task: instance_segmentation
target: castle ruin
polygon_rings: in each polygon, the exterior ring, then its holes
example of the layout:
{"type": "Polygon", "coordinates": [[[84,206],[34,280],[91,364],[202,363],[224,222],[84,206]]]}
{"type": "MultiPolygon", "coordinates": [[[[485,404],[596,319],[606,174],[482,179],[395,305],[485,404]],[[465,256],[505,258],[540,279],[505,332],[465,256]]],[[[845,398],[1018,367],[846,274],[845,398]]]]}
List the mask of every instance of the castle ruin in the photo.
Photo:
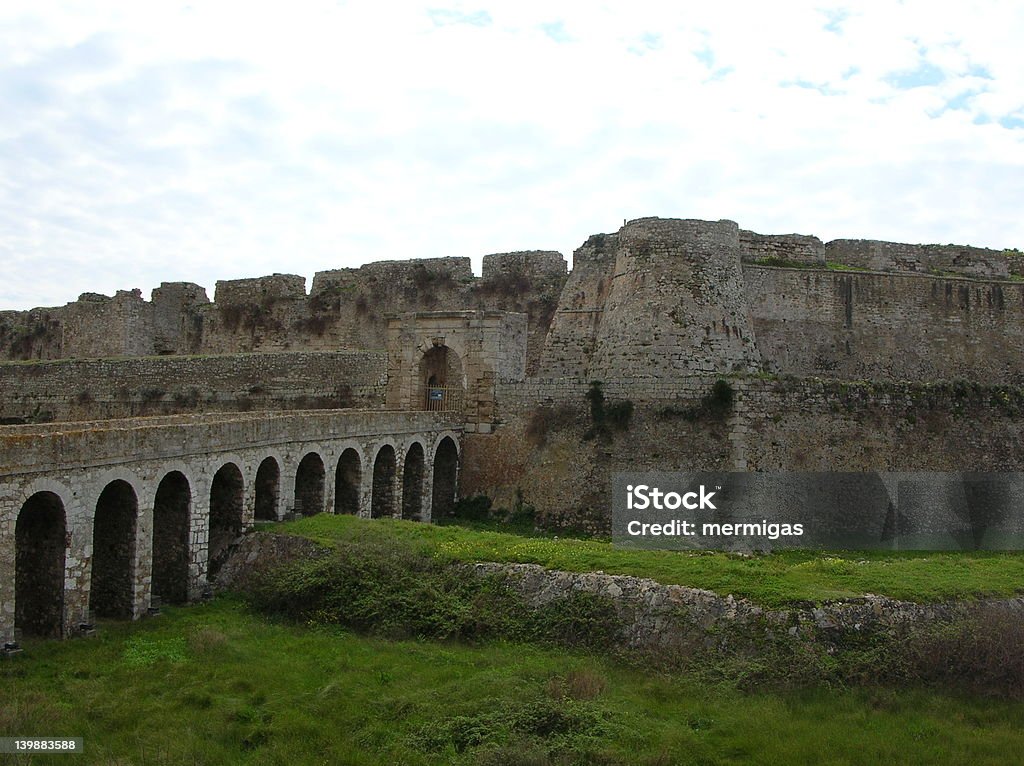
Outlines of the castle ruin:
{"type": "MultiPolygon", "coordinates": [[[[540,524],[607,531],[610,475],[618,470],[1021,470],[1024,463],[1024,256],[1015,251],[752,233],[732,222],[645,218],[627,222],[617,233],[593,235],[575,252],[571,273],[559,252],[531,251],[484,256],[482,276],[473,275],[468,258],[391,261],[317,273],[307,294],[303,277],[282,274],[217,283],[213,302],[198,284],[164,282],[146,301],[139,290],[84,296],[62,307],[0,312],[0,434],[0,572],[8,583],[31,558],[59,563],[35,573],[22,601],[66,587],[62,615],[41,617],[37,632],[66,632],[83,619],[92,586],[108,611],[138,616],[157,590],[180,600],[200,594],[226,546],[257,519],[276,519],[288,512],[345,512],[429,519],[458,495],[487,494],[498,507],[531,506],[540,524]],[[596,387],[627,416],[597,432],[586,398],[596,387]],[[173,583],[154,584],[158,572],[180,571],[173,583]],[[97,537],[121,541],[101,557],[97,537]]],[[[13,588],[3,594],[0,628],[23,622],[13,588]]]]}

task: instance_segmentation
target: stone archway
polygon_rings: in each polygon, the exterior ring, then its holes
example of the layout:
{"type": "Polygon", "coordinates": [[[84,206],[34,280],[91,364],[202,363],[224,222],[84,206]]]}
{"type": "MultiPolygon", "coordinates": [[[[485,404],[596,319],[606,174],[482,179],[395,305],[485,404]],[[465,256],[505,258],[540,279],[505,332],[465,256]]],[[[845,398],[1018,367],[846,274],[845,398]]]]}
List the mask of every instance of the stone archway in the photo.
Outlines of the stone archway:
{"type": "Polygon", "coordinates": [[[215,474],[211,483],[208,549],[208,574],[211,578],[216,575],[224,561],[231,543],[241,534],[243,522],[244,485],[241,471],[235,463],[230,462],[223,465],[215,474]]]}
{"type": "Polygon", "coordinates": [[[403,468],[402,513],[402,519],[421,521],[422,515],[423,478],[424,472],[424,454],[423,447],[418,442],[414,442],[409,448],[406,455],[403,468]]]}
{"type": "Polygon", "coordinates": [[[348,448],[342,454],[337,465],[335,479],[335,514],[358,514],[360,509],[360,492],[362,476],[361,460],[356,449],[348,448]]]}
{"type": "Polygon", "coordinates": [[[167,603],[178,604],[188,601],[190,516],[191,508],[191,490],[188,480],[181,472],[172,471],[163,478],[158,487],[154,504],[153,527],[152,594],[167,603]]]}
{"type": "Polygon", "coordinates": [[[446,345],[436,343],[424,353],[419,362],[417,376],[419,392],[414,394],[422,404],[423,409],[434,411],[462,411],[465,395],[465,384],[462,360],[456,352],[446,345]]]}
{"type": "Polygon", "coordinates": [[[323,511],[324,501],[325,467],[322,459],[318,453],[310,452],[303,457],[298,467],[295,482],[295,511],[307,516],[318,514],[323,511]]]}
{"type": "Polygon", "coordinates": [[[458,463],[459,459],[458,449],[451,437],[445,436],[436,449],[433,464],[432,509],[432,517],[436,519],[445,517],[451,514],[457,494],[458,463]]]}
{"type": "Polygon", "coordinates": [[[254,485],[255,496],[254,515],[256,521],[276,521],[278,517],[278,511],[280,480],[280,467],[275,457],[267,457],[260,464],[257,470],[254,485]]]}
{"type": "Polygon", "coordinates": [[[67,540],[65,509],[60,497],[53,492],[43,491],[33,494],[23,505],[18,515],[15,527],[15,626],[23,631],[25,635],[59,639],[63,633],[64,581],[67,540]]]}
{"type": "Polygon", "coordinates": [[[393,517],[395,513],[395,498],[396,454],[394,448],[390,445],[384,445],[379,450],[374,461],[372,483],[371,518],[393,517]]]}
{"type": "Polygon", "coordinates": [[[106,485],[97,501],[94,520],[92,566],[89,599],[90,608],[97,616],[124,619],[133,617],[133,583],[138,503],[136,493],[130,484],[122,480],[115,480],[106,485]]]}

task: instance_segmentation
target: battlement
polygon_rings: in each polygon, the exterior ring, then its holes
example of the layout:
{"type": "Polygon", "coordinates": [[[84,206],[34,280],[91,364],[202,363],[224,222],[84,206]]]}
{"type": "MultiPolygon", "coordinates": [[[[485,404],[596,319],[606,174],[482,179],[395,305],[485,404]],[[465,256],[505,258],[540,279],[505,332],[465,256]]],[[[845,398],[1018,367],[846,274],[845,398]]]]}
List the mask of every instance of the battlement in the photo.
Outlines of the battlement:
{"type": "Polygon", "coordinates": [[[305,285],[306,281],[303,276],[276,273],[270,276],[230,280],[221,280],[216,283],[214,303],[261,303],[266,301],[304,299],[306,295],[305,285]]]}
{"type": "Polygon", "coordinates": [[[1002,251],[967,246],[947,245],[919,245],[859,239],[838,239],[825,244],[825,260],[872,271],[921,273],[941,276],[954,274],[984,279],[1007,279],[1011,273],[1011,258],[1002,251]]]}
{"type": "Polygon", "coordinates": [[[544,280],[553,278],[564,280],[567,274],[567,264],[561,253],[554,251],[538,251],[534,250],[492,254],[483,256],[482,276],[483,282],[510,277],[521,277],[544,280]]]}
{"type": "Polygon", "coordinates": [[[694,246],[710,248],[719,247],[729,247],[734,248],[739,246],[739,228],[735,221],[724,219],[715,222],[696,219],[670,219],[655,217],[647,217],[627,221],[618,233],[621,240],[642,249],[644,242],[659,242],[677,246],[687,243],[694,246]]]}
{"type": "Polygon", "coordinates": [[[741,251],[745,262],[772,261],[824,268],[827,262],[824,244],[818,237],[796,234],[774,235],[762,235],[748,230],[740,230],[739,235],[741,251]]]}
{"type": "Polygon", "coordinates": [[[972,247],[839,239],[826,243],[814,236],[798,234],[765,235],[739,228],[737,222],[647,217],[627,221],[616,233],[591,235],[574,253],[572,271],[557,251],[535,250],[485,254],[481,278],[473,275],[469,257],[382,261],[316,273],[308,294],[304,277],[286,274],[218,282],[212,304],[201,286],[190,283],[162,283],[147,303],[139,290],[119,291],[112,297],[88,293],[64,307],[0,313],[0,358],[30,359],[382,349],[387,345],[387,316],[444,311],[499,311],[526,314],[526,375],[556,378],[630,377],[674,380],[676,376],[750,372],[890,379],[919,376],[942,378],[975,374],[990,382],[1021,380],[1016,360],[1024,351],[1023,287],[1024,253],[972,247]],[[955,284],[954,279],[971,279],[977,286],[955,284]]]}

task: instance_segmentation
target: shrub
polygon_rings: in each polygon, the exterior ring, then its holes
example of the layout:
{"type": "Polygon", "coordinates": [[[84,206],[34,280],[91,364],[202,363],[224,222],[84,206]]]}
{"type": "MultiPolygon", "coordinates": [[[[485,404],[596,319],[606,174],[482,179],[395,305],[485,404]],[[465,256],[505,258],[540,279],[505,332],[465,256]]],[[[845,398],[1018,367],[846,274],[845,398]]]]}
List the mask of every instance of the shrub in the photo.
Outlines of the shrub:
{"type": "Polygon", "coordinates": [[[458,639],[474,641],[500,637],[507,640],[568,645],[593,649],[613,647],[622,625],[611,598],[576,592],[533,609],[507,585],[504,575],[468,576],[464,566],[452,564],[418,551],[407,544],[348,542],[337,545],[335,555],[294,562],[258,576],[245,596],[256,610],[313,625],[340,625],[363,632],[394,638],[458,639]]]}
{"type": "Polygon", "coordinates": [[[492,505],[492,499],[485,495],[479,494],[471,497],[459,499],[452,505],[451,516],[458,519],[468,521],[482,521],[489,518],[492,505]]]}
{"type": "Polygon", "coordinates": [[[584,439],[588,440],[596,437],[607,438],[613,430],[620,431],[628,429],[634,408],[632,402],[628,400],[616,402],[606,406],[601,381],[592,381],[585,397],[589,403],[592,426],[584,433],[584,439]]]}
{"type": "Polygon", "coordinates": [[[634,409],[633,401],[627,400],[614,402],[606,407],[605,416],[606,421],[610,426],[616,430],[628,430],[634,409]]]}
{"type": "Polygon", "coordinates": [[[567,698],[577,700],[590,700],[602,695],[607,686],[607,681],[603,676],[592,670],[587,669],[571,670],[563,677],[555,677],[550,680],[547,688],[549,696],[555,699],[567,698]]]}
{"type": "Polygon", "coordinates": [[[336,555],[287,565],[264,575],[254,584],[248,596],[250,603],[260,611],[315,625],[340,625],[364,632],[395,638],[404,637],[473,640],[515,634],[514,624],[522,619],[522,608],[496,578],[467,577],[463,570],[403,545],[386,545],[382,543],[346,543],[336,547],[336,555]]]}
{"type": "Polygon", "coordinates": [[[729,381],[722,379],[718,379],[713,385],[710,395],[706,399],[707,404],[712,410],[724,411],[731,408],[734,400],[734,393],[729,381]]]}
{"type": "Polygon", "coordinates": [[[898,649],[890,663],[890,673],[895,676],[942,685],[954,685],[997,696],[1019,699],[1024,698],[1024,653],[1019,649],[1024,643],[1024,621],[1021,614],[1008,608],[990,607],[978,610],[968,617],[944,626],[913,629],[904,639],[893,642],[898,649]]]}
{"type": "Polygon", "coordinates": [[[695,405],[686,407],[665,406],[658,411],[658,418],[665,420],[676,418],[681,418],[689,422],[695,422],[703,418],[723,420],[732,409],[734,398],[734,392],[729,382],[724,379],[718,379],[713,385],[711,390],[695,405]]]}

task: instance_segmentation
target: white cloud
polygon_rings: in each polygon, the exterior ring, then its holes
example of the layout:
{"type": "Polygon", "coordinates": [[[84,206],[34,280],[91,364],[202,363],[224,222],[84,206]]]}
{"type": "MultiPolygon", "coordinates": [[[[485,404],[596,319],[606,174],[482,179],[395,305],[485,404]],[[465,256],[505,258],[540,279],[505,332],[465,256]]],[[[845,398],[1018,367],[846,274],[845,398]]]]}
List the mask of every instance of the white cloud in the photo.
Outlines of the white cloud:
{"type": "Polygon", "coordinates": [[[556,248],[568,255],[591,233],[616,230],[622,219],[648,215],[731,219],[758,231],[1021,247],[1024,242],[1024,127],[1011,128],[1024,109],[1024,62],[1018,54],[1024,15],[1014,2],[983,2],[945,7],[929,3],[765,4],[566,3],[378,2],[343,3],[5,3],[0,13],[0,308],[64,303],[80,292],[152,287],[165,280],[193,280],[213,290],[215,280],[287,271],[303,274],[380,259],[451,255],[470,256],[511,249],[556,248]]]}

